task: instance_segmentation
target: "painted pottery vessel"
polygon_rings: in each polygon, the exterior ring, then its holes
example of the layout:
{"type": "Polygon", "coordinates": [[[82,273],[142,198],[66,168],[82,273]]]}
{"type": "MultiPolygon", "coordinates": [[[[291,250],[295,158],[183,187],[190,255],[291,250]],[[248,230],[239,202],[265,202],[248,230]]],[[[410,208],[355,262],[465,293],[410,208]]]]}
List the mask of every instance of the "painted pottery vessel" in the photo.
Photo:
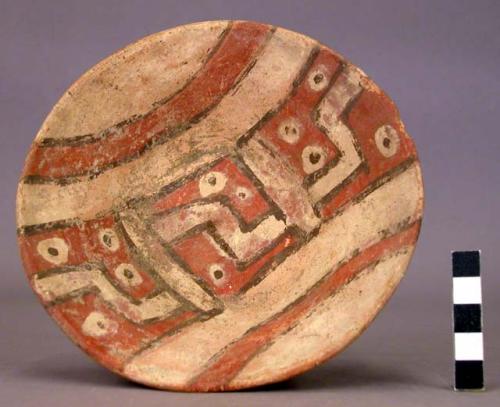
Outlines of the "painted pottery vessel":
{"type": "Polygon", "coordinates": [[[17,200],[18,239],[27,276],[40,301],[66,334],[98,363],[131,380],[158,388],[188,391],[213,391],[245,388],[285,379],[311,368],[342,350],[366,327],[389,298],[402,277],[412,255],[422,217],[423,195],[421,173],[414,145],[406,132],[394,103],[364,73],[336,53],[306,36],[268,25],[242,21],[215,21],[182,26],[150,36],[117,52],[84,74],[60,99],[43,124],[30,149],[19,185],[17,200]]]}

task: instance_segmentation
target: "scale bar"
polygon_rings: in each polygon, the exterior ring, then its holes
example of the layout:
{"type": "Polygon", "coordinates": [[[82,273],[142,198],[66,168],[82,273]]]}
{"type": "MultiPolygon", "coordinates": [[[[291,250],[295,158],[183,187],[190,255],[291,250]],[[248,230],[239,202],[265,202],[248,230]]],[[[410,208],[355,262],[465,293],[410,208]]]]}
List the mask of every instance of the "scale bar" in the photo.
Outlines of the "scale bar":
{"type": "Polygon", "coordinates": [[[455,381],[454,386],[455,390],[484,390],[484,383],[483,360],[484,362],[482,323],[482,302],[480,268],[480,251],[456,251],[452,253],[453,273],[453,307],[455,358],[455,381]]]}

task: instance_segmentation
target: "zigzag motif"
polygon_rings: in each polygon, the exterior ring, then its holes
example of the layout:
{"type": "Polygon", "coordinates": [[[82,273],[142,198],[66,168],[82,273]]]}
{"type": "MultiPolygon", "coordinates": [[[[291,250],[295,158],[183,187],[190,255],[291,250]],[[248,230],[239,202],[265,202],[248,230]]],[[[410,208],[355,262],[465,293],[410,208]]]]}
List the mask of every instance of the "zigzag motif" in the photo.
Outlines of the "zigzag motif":
{"type": "Polygon", "coordinates": [[[362,91],[361,77],[356,69],[341,62],[333,55],[323,50],[316,50],[312,54],[300,78],[296,79],[296,86],[277,109],[268,113],[259,123],[238,141],[241,153],[246,163],[265,185],[268,193],[286,215],[288,220],[300,226],[306,233],[314,230],[320,223],[316,209],[317,202],[337,188],[362,164],[363,158],[352,131],[345,123],[345,117],[351,105],[362,91]],[[295,194],[292,205],[289,198],[283,194],[281,185],[287,185],[301,183],[305,191],[295,194]],[[282,165],[279,171],[266,172],[261,169],[278,165],[282,165]],[[297,205],[302,209],[297,211],[297,205]]]}
{"type": "MultiPolygon", "coordinates": [[[[97,265],[88,263],[75,267],[66,268],[42,275],[34,275],[33,284],[36,291],[46,303],[54,303],[68,300],[70,298],[93,290],[97,290],[101,298],[106,302],[117,312],[133,322],[138,324],[166,318],[168,316],[183,305],[174,298],[168,292],[164,291],[149,298],[134,301],[118,290],[105,275],[97,265]]],[[[128,273],[135,273],[129,269],[128,273]]]]}
{"type": "Polygon", "coordinates": [[[134,201],[133,206],[139,215],[135,217],[135,226],[144,221],[148,230],[155,234],[172,257],[203,287],[220,295],[233,295],[249,285],[258,273],[262,279],[262,270],[267,270],[272,260],[273,267],[284,258],[284,254],[295,248],[301,239],[301,232],[292,224],[286,224],[284,215],[271,199],[249,169],[238,157],[234,156],[217,161],[179,181],[173,186],[168,186],[156,196],[151,197],[143,201],[134,201]],[[199,252],[199,261],[193,257],[191,248],[199,252]]]}
{"type": "Polygon", "coordinates": [[[214,226],[218,234],[227,245],[229,254],[241,262],[247,261],[275,240],[285,231],[286,225],[284,221],[279,219],[274,215],[265,218],[251,230],[244,231],[240,228],[238,220],[234,217],[231,210],[226,206],[218,202],[212,203],[198,203],[181,207],[165,216],[160,217],[154,222],[153,226],[162,239],[171,244],[181,240],[188,234],[192,234],[193,228],[198,228],[209,223],[214,226]]]}
{"type": "Polygon", "coordinates": [[[362,164],[363,158],[353,133],[351,129],[344,123],[343,117],[351,104],[362,91],[360,75],[355,68],[350,67],[343,70],[317,108],[313,113],[315,123],[328,137],[338,149],[340,154],[338,160],[333,167],[327,169],[308,186],[308,192],[314,204],[335,189],[341,187],[343,182],[362,164]]]}
{"type": "MultiPolygon", "coordinates": [[[[422,208],[421,180],[415,150],[391,101],[360,71],[323,46],[280,29],[247,22],[231,22],[184,86],[135,116],[92,135],[69,138],[50,138],[48,125],[30,152],[20,187],[19,236],[23,260],[33,286],[51,314],[78,344],[105,364],[139,381],[183,389],[208,390],[244,386],[261,372],[250,364],[255,356],[266,368],[279,359],[267,348],[301,324],[309,325],[308,314],[378,262],[398,251],[405,254],[394,263],[399,277],[418,234],[422,208]]],[[[372,301],[373,313],[366,312],[342,340],[345,344],[376,312],[375,308],[387,300],[390,289],[382,293],[357,294],[353,301],[372,301]]],[[[302,363],[286,348],[280,356],[286,368],[295,369],[302,363]]]]}

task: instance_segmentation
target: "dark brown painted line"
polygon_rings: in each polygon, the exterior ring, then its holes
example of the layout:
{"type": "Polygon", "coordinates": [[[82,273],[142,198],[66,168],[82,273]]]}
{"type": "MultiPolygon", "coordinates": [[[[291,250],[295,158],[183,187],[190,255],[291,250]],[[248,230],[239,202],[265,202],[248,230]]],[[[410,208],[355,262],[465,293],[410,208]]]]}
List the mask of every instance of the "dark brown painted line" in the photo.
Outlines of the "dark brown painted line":
{"type": "Polygon", "coordinates": [[[248,75],[273,35],[276,30],[276,27],[269,27],[268,33],[254,54],[252,60],[236,79],[225,94],[219,95],[211,105],[187,122],[179,125],[168,130],[160,131],[148,141],[144,143],[143,147],[136,152],[131,154],[124,158],[102,165],[98,168],[67,176],[61,177],[57,177],[34,175],[26,175],[20,181],[30,184],[45,184],[49,183],[63,186],[68,184],[90,180],[97,177],[106,171],[132,161],[138,158],[151,149],[168,141],[176,137],[189,129],[192,125],[197,123],[204,119],[221,101],[234,88],[248,75]]]}
{"type": "Polygon", "coordinates": [[[193,171],[186,175],[181,177],[166,185],[160,188],[159,191],[151,195],[140,197],[130,199],[127,203],[128,208],[135,207],[142,204],[149,203],[153,203],[158,200],[168,195],[189,182],[194,180],[198,178],[205,173],[210,171],[216,166],[228,158],[228,155],[217,158],[211,162],[204,164],[197,168],[193,171]]]}
{"type": "MultiPolygon", "coordinates": [[[[302,241],[297,236],[301,235],[300,230],[295,226],[286,227],[282,234],[267,246],[258,252],[247,261],[240,263],[236,262],[236,267],[238,271],[242,272],[249,267],[263,256],[270,252],[280,244],[283,238],[288,235],[292,235],[297,238],[295,244],[282,250],[270,259],[255,273],[254,277],[247,282],[238,293],[246,291],[257,284],[267,275],[291,254],[298,250],[301,246],[302,241]]],[[[199,276],[193,271],[183,258],[178,255],[173,247],[171,242],[162,241],[162,245],[169,254],[178,264],[185,271],[205,290],[212,296],[214,295],[210,286],[199,276]]],[[[208,231],[211,222],[205,222],[189,230],[185,235],[194,235],[208,231]]],[[[176,238],[175,241],[181,241],[185,236],[181,238],[176,238]]],[[[223,241],[226,246],[227,244],[225,241],[223,241]]]]}
{"type": "MultiPolygon", "coordinates": [[[[338,164],[340,160],[344,157],[345,153],[339,149],[337,145],[331,141],[326,128],[318,123],[319,118],[321,113],[319,107],[332,88],[337,85],[337,82],[341,74],[346,70],[347,64],[342,62],[332,78],[328,87],[328,91],[324,93],[323,97],[319,101],[311,112],[310,118],[312,122],[325,136],[331,143],[334,147],[337,153],[335,158],[321,168],[305,177],[303,185],[308,188],[321,178],[322,178],[334,167],[338,164]]],[[[354,96],[352,96],[349,100],[343,110],[340,114],[338,119],[350,130],[353,137],[354,148],[355,148],[362,162],[365,161],[360,147],[352,130],[348,124],[346,119],[347,115],[356,103],[363,90],[361,86],[359,90],[354,96]]]]}
{"type": "Polygon", "coordinates": [[[313,205],[313,209],[316,216],[322,219],[324,218],[321,212],[322,208],[326,204],[332,199],[343,189],[360,175],[360,173],[369,171],[368,165],[364,160],[345,178],[337,185],[325,195],[317,202],[313,205]]]}
{"type": "Polygon", "coordinates": [[[260,144],[269,154],[273,159],[276,159],[277,154],[275,152],[272,148],[273,147],[269,146],[267,142],[261,138],[257,138],[256,140],[258,144],[260,144]]]}
{"type": "MultiPolygon", "coordinates": [[[[28,175],[22,177],[20,181],[25,184],[34,185],[51,185],[55,184],[59,186],[65,186],[82,181],[86,181],[80,175],[74,176],[69,176],[60,179],[51,177],[36,175],[28,175]]],[[[97,176],[89,176],[89,179],[93,179],[97,176]]]]}
{"type": "MultiPolygon", "coordinates": [[[[284,220],[285,215],[279,207],[270,197],[266,192],[265,187],[252,171],[244,162],[240,154],[236,153],[226,155],[200,167],[191,173],[161,188],[159,192],[146,198],[139,198],[129,201],[129,206],[135,206],[139,203],[149,202],[151,204],[173,192],[177,189],[183,186],[189,182],[193,181],[214,168],[223,161],[228,160],[235,164],[242,173],[252,182],[253,186],[257,189],[261,196],[270,208],[269,214],[275,214],[276,218],[284,220]]],[[[231,205],[226,195],[218,193],[213,197],[201,198],[179,206],[157,213],[164,215],[176,210],[176,208],[188,207],[188,205],[203,202],[219,202],[227,206],[238,219],[241,219],[241,225],[246,227],[257,222],[246,223],[241,216],[231,205]]]]}
{"type": "MultiPolygon", "coordinates": [[[[138,253],[137,249],[124,229],[118,216],[114,211],[115,222],[118,230],[132,254],[136,254],[140,258],[135,258],[146,272],[151,276],[158,286],[168,287],[164,281],[150,268],[146,260],[141,262],[142,254],[138,253]]],[[[235,216],[238,220],[240,227],[243,231],[250,231],[266,218],[272,215],[272,213],[267,213],[255,220],[255,221],[248,224],[244,221],[230,204],[228,198],[224,203],[235,216]]],[[[35,225],[38,226],[25,229],[25,232],[30,232],[34,233],[38,231],[45,231],[52,228],[73,227],[77,222],[68,221],[70,222],[60,222],[43,225],[35,225]]],[[[240,170],[244,171],[249,179],[255,183],[257,179],[253,174],[250,169],[243,164],[239,163],[240,170]]],[[[258,256],[272,249],[279,244],[280,240],[283,236],[282,234],[277,240],[255,255],[258,256]]],[[[190,306],[188,308],[197,308],[192,304],[186,304],[187,299],[180,297],[169,290],[168,290],[170,294],[180,302],[190,306]]],[[[174,259],[180,266],[193,276],[198,277],[193,273],[190,270],[184,262],[180,262],[176,255],[174,259]]],[[[239,269],[256,261],[255,257],[249,261],[244,263],[237,263],[239,269]]],[[[275,203],[268,197],[268,202],[270,202],[270,207],[279,209],[275,203]]],[[[256,186],[264,196],[265,192],[263,185],[256,185],[256,186]]],[[[263,270],[269,269],[277,264],[276,262],[264,266],[263,270]]],[[[283,254],[278,254],[277,259],[281,262],[285,258],[283,254]]],[[[203,288],[211,295],[211,292],[208,286],[203,288]]],[[[289,233],[290,228],[286,228],[284,234],[289,233]]],[[[120,287],[113,284],[117,290],[121,292],[120,287]]],[[[166,190],[172,191],[171,186],[167,186],[166,190]]],[[[217,163],[212,163],[207,167],[210,168],[217,163]]],[[[222,197],[217,198],[212,201],[220,201],[222,197]]],[[[264,271],[259,271],[258,274],[262,276],[264,271]]],[[[193,178],[192,174],[186,178],[193,178]]],[[[195,282],[200,283],[196,277],[195,282]]],[[[280,216],[281,212],[274,215],[280,216]]],[[[178,210],[180,208],[173,208],[174,210],[178,210]]],[[[205,171],[205,167],[200,170],[205,171]]],[[[151,233],[153,229],[149,227],[151,233]]],[[[216,161],[220,162],[222,159],[216,161]]],[[[163,190],[162,194],[166,192],[163,190]]],[[[288,253],[289,249],[285,252],[288,253]]],[[[232,161],[238,161],[240,159],[232,161]]],[[[209,201],[207,198],[205,201],[209,201]]]]}
{"type": "Polygon", "coordinates": [[[77,218],[70,218],[72,219],[53,221],[45,223],[30,225],[23,226],[17,228],[17,232],[18,236],[28,236],[36,234],[43,232],[54,230],[61,229],[74,226],[81,226],[84,222],[77,218]]]}
{"type": "MultiPolygon", "coordinates": [[[[44,307],[48,309],[56,305],[64,303],[71,300],[79,298],[90,293],[94,294],[113,311],[131,323],[138,326],[145,326],[153,322],[162,321],[169,318],[177,311],[182,312],[194,310],[181,303],[169,313],[164,316],[141,321],[137,322],[130,319],[121,311],[103,297],[99,287],[93,281],[90,286],[68,292],[50,301],[43,301],[44,307]]],[[[96,266],[96,263],[85,263],[78,266],[69,266],[47,270],[37,274],[31,279],[41,280],[56,275],[61,275],[75,271],[79,271],[83,268],[96,266]]],[[[117,283],[113,281],[105,271],[103,264],[99,269],[102,275],[117,291],[120,295],[134,305],[141,305],[144,300],[132,297],[129,293],[123,290],[117,283]]]]}
{"type": "MultiPolygon", "coordinates": [[[[416,156],[411,156],[400,164],[373,181],[363,190],[343,205],[329,217],[322,218],[325,220],[330,219],[340,214],[350,204],[358,203],[370,194],[397,176],[404,172],[416,162],[416,156]]],[[[366,164],[362,166],[358,166],[357,170],[355,171],[341,183],[315,205],[315,211],[320,212],[323,206],[331,200],[342,189],[356,177],[358,176],[359,172],[365,169],[366,164]]]]}
{"type": "Polygon", "coordinates": [[[224,239],[217,229],[216,225],[211,221],[207,222],[206,232],[219,246],[231,259],[237,260],[237,255],[230,246],[224,239]]]}
{"type": "Polygon", "coordinates": [[[262,221],[274,215],[279,220],[283,216],[281,212],[274,212],[272,207],[269,211],[255,217],[252,221],[247,223],[240,213],[236,210],[227,196],[221,195],[216,195],[209,197],[194,200],[188,203],[167,209],[163,211],[150,215],[151,219],[160,219],[163,217],[194,207],[201,205],[218,204],[227,209],[236,220],[237,220],[240,230],[245,233],[253,231],[262,221]]]}
{"type": "MultiPolygon", "coordinates": [[[[345,67],[345,62],[339,62],[338,66],[329,81],[328,85],[321,92],[318,100],[309,113],[309,118],[314,125],[323,133],[335,152],[335,157],[321,168],[312,173],[305,176],[303,182],[303,186],[307,188],[308,186],[312,185],[315,181],[323,176],[332,168],[337,164],[343,154],[339,149],[330,139],[324,127],[320,126],[316,123],[316,116],[319,106],[328,94],[345,67]]],[[[266,116],[266,121],[269,121],[273,116],[277,114],[283,109],[298,90],[303,83],[305,77],[309,72],[314,61],[313,60],[304,73],[302,79],[294,81],[297,85],[296,89],[287,96],[285,104],[280,101],[279,108],[273,110],[273,115],[266,116]]],[[[276,158],[276,155],[279,155],[279,151],[277,151],[264,140],[259,137],[255,140],[268,151],[272,158],[276,158]]],[[[283,162],[286,166],[290,168],[288,162],[283,162]]],[[[258,129],[262,129],[265,124],[264,122],[258,129]]],[[[246,139],[245,143],[249,141],[246,139]]],[[[291,169],[293,173],[295,171],[291,169]]]]}
{"type": "Polygon", "coordinates": [[[315,46],[311,51],[306,61],[300,70],[293,82],[290,90],[286,96],[282,100],[278,102],[277,106],[267,112],[259,121],[237,140],[237,147],[241,148],[246,145],[251,138],[273,117],[281,110],[296,93],[300,84],[303,82],[310,68],[319,54],[320,50],[320,46],[315,46]]]}
{"type": "MultiPolygon", "coordinates": [[[[259,260],[264,256],[280,245],[282,240],[288,235],[292,236],[296,238],[296,243],[289,249],[295,251],[299,249],[298,245],[303,240],[301,230],[295,225],[285,227],[284,231],[275,239],[271,243],[255,253],[248,260],[240,261],[230,246],[218,232],[215,224],[211,221],[207,221],[199,224],[189,229],[168,242],[163,243],[171,247],[187,238],[198,235],[205,232],[213,238],[223,251],[227,253],[236,263],[236,267],[238,271],[243,271],[259,260]]],[[[268,262],[273,262],[273,259],[279,255],[279,253],[268,262]]],[[[271,267],[273,265],[267,265],[267,267],[271,267]]]]}
{"type": "MultiPolygon", "coordinates": [[[[143,299],[136,298],[126,291],[117,283],[111,279],[107,272],[108,270],[101,264],[94,263],[87,262],[89,263],[83,263],[77,266],[67,266],[45,270],[34,275],[31,281],[36,280],[40,281],[55,275],[63,275],[67,273],[78,271],[83,271],[82,268],[90,270],[92,266],[98,268],[101,273],[104,277],[117,291],[121,296],[125,298],[134,305],[139,305],[142,303],[143,299]]],[[[60,296],[53,300],[44,302],[50,306],[58,304],[79,296],[78,292],[94,292],[100,296],[100,289],[93,281],[90,286],[75,290],[69,292],[60,296]]],[[[113,306],[102,298],[103,301],[113,309],[113,306]]],[[[117,309],[115,311],[120,313],[117,309]]]]}
{"type": "MultiPolygon", "coordinates": [[[[205,173],[226,159],[233,157],[233,161],[240,158],[228,155],[217,159],[207,164],[201,166],[191,173],[174,181],[163,187],[156,193],[152,195],[132,198],[121,208],[114,210],[112,209],[102,213],[94,219],[100,219],[109,215],[114,214],[120,210],[127,208],[131,209],[139,207],[148,203],[150,204],[158,200],[205,173]]],[[[70,219],[53,221],[39,224],[27,225],[17,228],[17,233],[19,236],[23,235],[27,236],[49,231],[75,226],[81,226],[87,221],[83,221],[78,218],[72,218],[70,219]]],[[[252,223],[247,224],[236,210],[230,204],[223,196],[213,200],[213,202],[220,202],[226,205],[232,212],[239,221],[241,226],[252,228],[252,223]]],[[[205,198],[195,202],[211,202],[209,198],[205,198]]],[[[262,197],[270,201],[268,202],[273,202],[267,195],[262,197]]],[[[248,173],[252,175],[254,180],[256,178],[247,167],[248,173]]],[[[279,209],[274,202],[273,207],[279,209]]],[[[237,166],[241,169],[243,166],[237,166]]],[[[280,210],[281,217],[283,216],[280,210]]],[[[160,214],[165,214],[161,211],[160,214]]]]}
{"type": "Polygon", "coordinates": [[[368,267],[377,264],[389,250],[393,252],[411,244],[416,240],[420,225],[420,220],[410,224],[402,225],[400,229],[385,239],[378,242],[360,252],[353,253],[351,257],[340,262],[302,296],[264,322],[251,328],[247,332],[227,346],[211,358],[203,371],[190,382],[189,391],[224,390],[230,382],[253,357],[272,341],[293,328],[307,313],[311,311],[319,304],[336,293],[368,267]]]}
{"type": "Polygon", "coordinates": [[[134,243],[125,229],[121,220],[117,224],[117,232],[121,235],[131,254],[134,260],[140,265],[142,270],[152,278],[156,285],[156,289],[145,297],[146,299],[150,299],[164,291],[165,291],[177,301],[184,306],[186,310],[202,311],[186,298],[181,295],[176,291],[163,279],[159,275],[151,264],[151,261],[146,254],[141,252],[134,243]]]}
{"type": "Polygon", "coordinates": [[[282,210],[272,199],[268,194],[263,184],[243,161],[242,157],[238,154],[234,155],[229,155],[218,159],[213,162],[198,168],[195,172],[175,181],[161,189],[159,193],[144,199],[137,199],[129,205],[136,206],[138,203],[147,202],[151,204],[186,184],[194,180],[203,174],[209,171],[224,160],[230,160],[247,178],[257,190],[269,207],[269,211],[263,214],[258,216],[250,222],[246,222],[239,212],[235,209],[227,195],[220,193],[208,197],[196,199],[184,204],[158,212],[152,215],[153,219],[168,215],[190,207],[196,205],[208,203],[218,203],[226,207],[237,220],[240,228],[244,232],[251,231],[264,220],[272,215],[276,216],[276,219],[285,221],[286,217],[282,210]]]}
{"type": "Polygon", "coordinates": [[[223,43],[225,38],[232,28],[233,22],[229,21],[227,25],[221,33],[219,34],[217,43],[212,47],[206,55],[202,63],[196,72],[191,75],[183,86],[168,96],[160,100],[153,103],[153,109],[143,114],[134,115],[113,125],[106,129],[95,134],[80,135],[63,139],[47,137],[40,142],[40,147],[69,146],[78,146],[98,142],[110,135],[115,130],[126,126],[145,118],[150,115],[160,107],[168,102],[181,93],[192,83],[194,79],[198,77],[205,67],[207,63],[219,49],[223,43]]]}
{"type": "Polygon", "coordinates": [[[177,325],[173,328],[161,334],[150,342],[141,347],[130,356],[125,361],[122,366],[124,367],[134,359],[138,355],[153,347],[156,344],[162,340],[167,337],[173,336],[182,330],[196,323],[200,322],[204,322],[222,313],[223,309],[215,309],[205,312],[201,312],[197,315],[177,325]]]}
{"type": "MultiPolygon", "coordinates": [[[[263,221],[273,215],[279,220],[285,220],[286,217],[277,204],[268,196],[264,186],[247,165],[243,161],[239,155],[231,158],[232,160],[254,185],[265,199],[271,210],[256,218],[248,224],[232,205],[228,197],[220,194],[213,197],[204,198],[157,213],[151,218],[156,219],[200,203],[218,203],[227,208],[237,221],[240,229],[243,233],[251,232],[263,221]]],[[[220,235],[211,233],[212,229],[216,232],[216,228],[212,221],[208,221],[194,227],[182,234],[167,242],[157,235],[164,247],[168,247],[170,251],[175,252],[171,246],[187,237],[200,233],[205,232],[209,233],[220,246],[225,251],[233,258],[237,257],[235,253],[220,235]]],[[[304,240],[304,232],[295,225],[286,227],[282,234],[269,245],[258,252],[249,260],[242,262],[237,262],[237,270],[242,271],[258,260],[258,257],[266,254],[280,244],[281,240],[286,234],[293,234],[297,241],[293,249],[298,250],[300,242],[304,240]]],[[[212,167],[228,157],[224,157],[200,169],[196,175],[191,174],[183,179],[175,182],[175,188],[171,185],[167,186],[161,193],[163,197],[166,191],[171,192],[183,184],[190,181],[209,169],[214,168],[212,167]]],[[[285,259],[292,252],[292,248],[284,250],[287,254],[284,258],[279,254],[271,259],[270,264],[265,265],[256,274],[262,275],[262,279],[266,272],[275,267],[285,259]],[[271,262],[276,256],[276,263],[271,262]]],[[[186,263],[182,262],[181,267],[185,266],[190,273],[195,275],[186,263]]],[[[252,279],[247,285],[247,289],[250,288],[252,279]]],[[[149,229],[152,230],[152,223],[149,223],[149,229]]]]}
{"type": "MultiPolygon", "coordinates": [[[[200,287],[215,303],[214,309],[223,309],[224,307],[223,303],[212,293],[209,286],[194,273],[190,268],[175,252],[156,232],[153,228],[151,224],[146,221],[144,224],[151,239],[158,243],[161,248],[165,253],[160,253],[161,256],[166,255],[170,260],[178,265],[194,282],[200,286],[200,287]]],[[[160,276],[159,278],[163,281],[166,286],[170,287],[172,291],[174,291],[160,276]]],[[[186,302],[192,303],[187,298],[183,297],[186,302]]],[[[193,307],[198,308],[192,304],[193,307]]]]}
{"type": "Polygon", "coordinates": [[[362,149],[356,136],[356,133],[350,124],[348,118],[351,112],[354,108],[365,91],[365,89],[360,85],[360,89],[357,94],[352,97],[348,102],[344,109],[340,115],[340,119],[345,126],[350,130],[353,137],[353,144],[362,162],[366,162],[362,149]]]}
{"type": "MultiPolygon", "coordinates": [[[[158,235],[164,244],[172,246],[185,239],[201,233],[206,232],[213,237],[216,242],[221,244],[221,249],[225,251],[230,257],[237,259],[236,255],[229,245],[218,232],[216,226],[212,220],[198,224],[178,235],[174,238],[167,242],[158,235]]],[[[283,231],[276,239],[263,249],[258,251],[251,259],[237,263],[237,267],[240,269],[246,268],[255,262],[260,257],[279,245],[281,239],[288,234],[293,234],[298,241],[303,240],[304,232],[295,225],[285,226],[283,231]]],[[[235,217],[239,222],[239,228],[244,233],[252,232],[261,222],[273,215],[272,213],[267,213],[247,225],[242,218],[235,217]]],[[[217,202],[229,209],[232,214],[237,214],[232,207],[229,202],[225,202],[221,199],[223,197],[213,198],[213,202],[217,202]]],[[[176,212],[179,207],[175,207],[174,209],[176,212]]],[[[202,201],[208,201],[205,197],[202,201]]],[[[173,213],[170,209],[168,213],[173,213]]],[[[186,206],[191,206],[191,203],[186,206]]],[[[165,212],[161,212],[163,215],[165,212]]]]}
{"type": "MultiPolygon", "coordinates": [[[[111,209],[102,213],[94,219],[99,219],[115,213],[126,208],[133,209],[147,202],[152,202],[166,195],[190,180],[195,178],[212,167],[216,165],[227,157],[222,157],[208,164],[202,166],[186,176],[179,179],[166,186],[161,188],[159,192],[150,196],[136,197],[131,199],[122,207],[115,210],[111,209]]],[[[17,234],[20,236],[27,236],[49,231],[61,229],[74,226],[81,226],[86,222],[78,218],[71,218],[69,219],[53,221],[37,224],[27,225],[17,228],[17,234]]]]}
{"type": "Polygon", "coordinates": [[[337,153],[334,158],[327,163],[322,167],[314,172],[306,176],[303,181],[302,186],[307,189],[321,178],[328,174],[330,170],[336,166],[343,157],[344,153],[342,152],[335,146],[337,153]]]}
{"type": "MultiPolygon", "coordinates": [[[[203,291],[212,298],[217,299],[218,303],[222,304],[221,300],[214,295],[213,291],[206,281],[200,276],[193,271],[190,266],[186,263],[182,257],[178,255],[174,249],[169,245],[162,240],[162,247],[173,261],[178,264],[181,269],[197,284],[198,284],[203,291]]],[[[220,310],[224,308],[223,306],[220,306],[220,310]]],[[[213,309],[218,309],[217,307],[213,309]]]]}
{"type": "Polygon", "coordinates": [[[243,174],[252,182],[253,186],[257,189],[261,196],[268,205],[270,209],[269,214],[273,214],[276,218],[276,219],[285,221],[286,217],[284,213],[277,203],[270,197],[266,190],[265,186],[260,179],[256,176],[248,165],[244,161],[242,155],[238,152],[236,152],[233,161],[243,174]]]}
{"type": "Polygon", "coordinates": [[[306,176],[303,181],[303,186],[307,188],[329,172],[329,170],[337,164],[343,154],[335,143],[332,142],[325,128],[317,124],[317,121],[319,113],[319,107],[335,85],[340,75],[345,69],[346,63],[340,60],[337,68],[330,79],[329,83],[323,91],[318,101],[309,113],[309,119],[324,135],[333,147],[333,148],[336,153],[334,159],[327,163],[321,168],[306,176]]]}
{"type": "MultiPolygon", "coordinates": [[[[213,221],[209,220],[198,224],[188,229],[177,235],[172,239],[166,242],[169,246],[174,246],[182,241],[206,232],[209,234],[211,233],[211,229],[217,231],[213,221]]],[[[230,257],[236,258],[236,256],[232,250],[227,251],[223,249],[230,257]]],[[[229,245],[224,240],[224,246],[229,245]]],[[[220,240],[224,239],[219,235],[220,240]]]]}
{"type": "Polygon", "coordinates": [[[263,269],[271,267],[273,265],[267,263],[271,263],[284,251],[288,251],[289,249],[294,251],[301,247],[301,243],[304,241],[302,232],[295,224],[290,226],[286,226],[282,233],[268,245],[259,250],[252,255],[252,257],[247,260],[237,262],[237,267],[239,271],[243,271],[269,253],[282,243],[282,242],[287,236],[295,238],[295,242],[293,245],[286,248],[281,252],[274,255],[263,267],[263,269]]]}
{"type": "MultiPolygon", "coordinates": [[[[239,292],[241,295],[257,285],[265,278],[287,258],[304,246],[304,241],[295,236],[299,235],[301,234],[296,232],[297,228],[292,225],[287,232],[282,234],[273,247],[266,247],[264,252],[260,257],[272,251],[275,247],[279,245],[284,238],[288,235],[294,236],[297,240],[294,244],[287,247],[269,259],[254,275],[247,283],[243,285],[239,292]]],[[[259,259],[255,259],[254,262],[259,259]]]]}

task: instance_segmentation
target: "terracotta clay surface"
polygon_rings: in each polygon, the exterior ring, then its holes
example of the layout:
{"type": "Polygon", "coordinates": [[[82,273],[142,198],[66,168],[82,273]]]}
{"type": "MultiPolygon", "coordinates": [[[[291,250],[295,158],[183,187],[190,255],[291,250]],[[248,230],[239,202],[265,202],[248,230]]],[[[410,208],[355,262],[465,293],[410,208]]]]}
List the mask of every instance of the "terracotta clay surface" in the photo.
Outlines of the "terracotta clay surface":
{"type": "Polygon", "coordinates": [[[422,217],[423,195],[421,174],[415,148],[404,128],[394,104],[362,71],[314,40],[283,29],[255,23],[218,21],[189,25],[152,35],[114,54],[87,72],[66,92],[48,116],[31,147],[19,185],[17,201],[18,241],[29,282],[45,307],[69,337],[98,362],[129,379],[158,388],[198,391],[238,389],[282,380],[310,368],[343,349],[369,324],[398,284],[412,255],[422,217]]]}

